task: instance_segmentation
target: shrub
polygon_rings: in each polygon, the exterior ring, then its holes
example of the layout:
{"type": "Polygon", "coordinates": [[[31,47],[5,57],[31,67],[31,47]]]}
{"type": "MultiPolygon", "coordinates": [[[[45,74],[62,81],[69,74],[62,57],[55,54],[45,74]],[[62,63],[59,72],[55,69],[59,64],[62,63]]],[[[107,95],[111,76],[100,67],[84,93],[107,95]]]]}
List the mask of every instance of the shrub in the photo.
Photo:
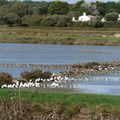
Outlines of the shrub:
{"type": "Polygon", "coordinates": [[[69,17],[63,16],[65,17],[61,16],[58,21],[56,25],[58,27],[67,27],[72,25],[71,19],[69,17]]]}
{"type": "Polygon", "coordinates": [[[94,21],[86,21],[84,22],[74,22],[74,26],[77,27],[93,27],[95,23],[94,21]]]}
{"type": "Polygon", "coordinates": [[[120,21],[118,22],[112,21],[108,21],[104,23],[104,27],[107,28],[120,28],[120,21]]]}
{"type": "Polygon", "coordinates": [[[69,10],[69,6],[67,2],[63,2],[58,0],[59,1],[55,1],[51,2],[50,6],[48,8],[48,12],[51,14],[67,14],[69,10]]]}
{"type": "Polygon", "coordinates": [[[16,14],[12,13],[9,13],[5,15],[3,19],[5,24],[6,24],[11,27],[15,24],[20,24],[21,22],[21,21],[20,17],[16,14]]]}
{"type": "Polygon", "coordinates": [[[108,12],[105,16],[105,19],[108,21],[117,21],[118,17],[119,17],[118,14],[119,13],[113,12],[109,13],[108,12]]]}
{"type": "Polygon", "coordinates": [[[12,79],[13,79],[11,75],[8,73],[1,72],[0,75],[0,86],[2,86],[4,84],[11,84],[12,83],[12,79]]]}
{"type": "Polygon", "coordinates": [[[103,27],[103,23],[100,21],[96,21],[94,25],[95,28],[99,28],[103,27]]]}
{"type": "Polygon", "coordinates": [[[43,72],[41,76],[40,77],[40,78],[47,79],[51,78],[52,74],[51,72],[47,71],[45,72],[43,72]]]}
{"type": "Polygon", "coordinates": [[[49,16],[45,18],[41,21],[41,25],[47,27],[51,27],[55,26],[56,22],[57,23],[56,19],[53,18],[55,17],[49,16]]]}
{"type": "Polygon", "coordinates": [[[30,79],[34,80],[38,78],[48,79],[51,78],[52,74],[52,73],[48,71],[44,72],[40,70],[34,70],[36,71],[27,72],[23,72],[21,73],[21,77],[27,80],[31,80],[30,79]]]}
{"type": "Polygon", "coordinates": [[[88,62],[90,63],[86,63],[84,66],[86,69],[91,68],[92,68],[99,65],[99,63],[95,62],[88,62]]]}
{"type": "Polygon", "coordinates": [[[35,26],[39,26],[41,22],[44,17],[37,14],[33,14],[31,15],[27,15],[22,18],[22,25],[35,26]]]}

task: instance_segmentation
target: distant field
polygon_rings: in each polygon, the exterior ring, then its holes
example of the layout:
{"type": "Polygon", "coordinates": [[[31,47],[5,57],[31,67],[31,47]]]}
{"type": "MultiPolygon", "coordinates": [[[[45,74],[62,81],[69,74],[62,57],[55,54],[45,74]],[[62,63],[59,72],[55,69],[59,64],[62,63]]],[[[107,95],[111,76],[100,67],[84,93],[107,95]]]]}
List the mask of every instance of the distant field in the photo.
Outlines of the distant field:
{"type": "Polygon", "coordinates": [[[0,31],[0,42],[3,43],[23,43],[40,44],[60,44],[77,45],[115,45],[119,46],[120,44],[120,37],[116,37],[113,35],[117,34],[120,34],[120,33],[119,29],[115,28],[109,29],[87,29],[69,28],[28,28],[24,27],[26,28],[1,28],[0,31]]]}

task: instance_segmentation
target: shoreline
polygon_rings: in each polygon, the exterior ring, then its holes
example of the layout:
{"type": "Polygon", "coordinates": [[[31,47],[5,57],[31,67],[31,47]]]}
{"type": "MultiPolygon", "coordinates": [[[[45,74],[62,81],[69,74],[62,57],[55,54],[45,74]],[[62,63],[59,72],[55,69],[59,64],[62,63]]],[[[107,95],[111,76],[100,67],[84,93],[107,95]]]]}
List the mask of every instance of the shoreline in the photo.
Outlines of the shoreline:
{"type": "Polygon", "coordinates": [[[86,63],[72,64],[0,64],[0,68],[25,68],[37,70],[39,69],[42,70],[58,70],[61,72],[57,74],[60,75],[60,73],[63,77],[63,75],[66,76],[66,75],[69,76],[75,76],[81,74],[92,74],[99,73],[103,74],[101,73],[106,73],[112,71],[120,71],[120,61],[115,61],[111,62],[90,62],[86,63]]]}

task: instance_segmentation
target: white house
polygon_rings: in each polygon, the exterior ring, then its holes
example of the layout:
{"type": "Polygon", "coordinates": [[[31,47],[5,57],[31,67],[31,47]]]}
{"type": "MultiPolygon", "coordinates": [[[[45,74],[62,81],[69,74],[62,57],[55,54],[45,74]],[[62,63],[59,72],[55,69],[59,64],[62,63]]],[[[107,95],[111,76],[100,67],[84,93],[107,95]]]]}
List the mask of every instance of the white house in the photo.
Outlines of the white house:
{"type": "Polygon", "coordinates": [[[85,11],[81,17],[80,15],[76,21],[75,17],[72,18],[72,21],[75,22],[81,22],[79,21],[83,22],[88,21],[92,21],[96,20],[96,16],[88,15],[86,15],[85,11]]]}

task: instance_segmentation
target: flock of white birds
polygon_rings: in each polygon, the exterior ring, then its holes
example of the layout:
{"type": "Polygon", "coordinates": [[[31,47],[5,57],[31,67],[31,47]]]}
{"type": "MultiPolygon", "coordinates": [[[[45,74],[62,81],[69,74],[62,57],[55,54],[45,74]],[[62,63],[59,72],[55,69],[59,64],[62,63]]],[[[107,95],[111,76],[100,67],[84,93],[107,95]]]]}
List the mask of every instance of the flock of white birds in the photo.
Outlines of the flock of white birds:
{"type": "Polygon", "coordinates": [[[17,81],[12,84],[4,84],[0,87],[3,88],[26,88],[37,87],[35,88],[44,87],[51,87],[49,88],[63,87],[65,86],[65,83],[68,83],[69,77],[65,76],[64,77],[58,76],[54,76],[54,73],[50,79],[47,79],[39,78],[33,81],[32,79],[27,82],[23,82],[17,81]]]}

